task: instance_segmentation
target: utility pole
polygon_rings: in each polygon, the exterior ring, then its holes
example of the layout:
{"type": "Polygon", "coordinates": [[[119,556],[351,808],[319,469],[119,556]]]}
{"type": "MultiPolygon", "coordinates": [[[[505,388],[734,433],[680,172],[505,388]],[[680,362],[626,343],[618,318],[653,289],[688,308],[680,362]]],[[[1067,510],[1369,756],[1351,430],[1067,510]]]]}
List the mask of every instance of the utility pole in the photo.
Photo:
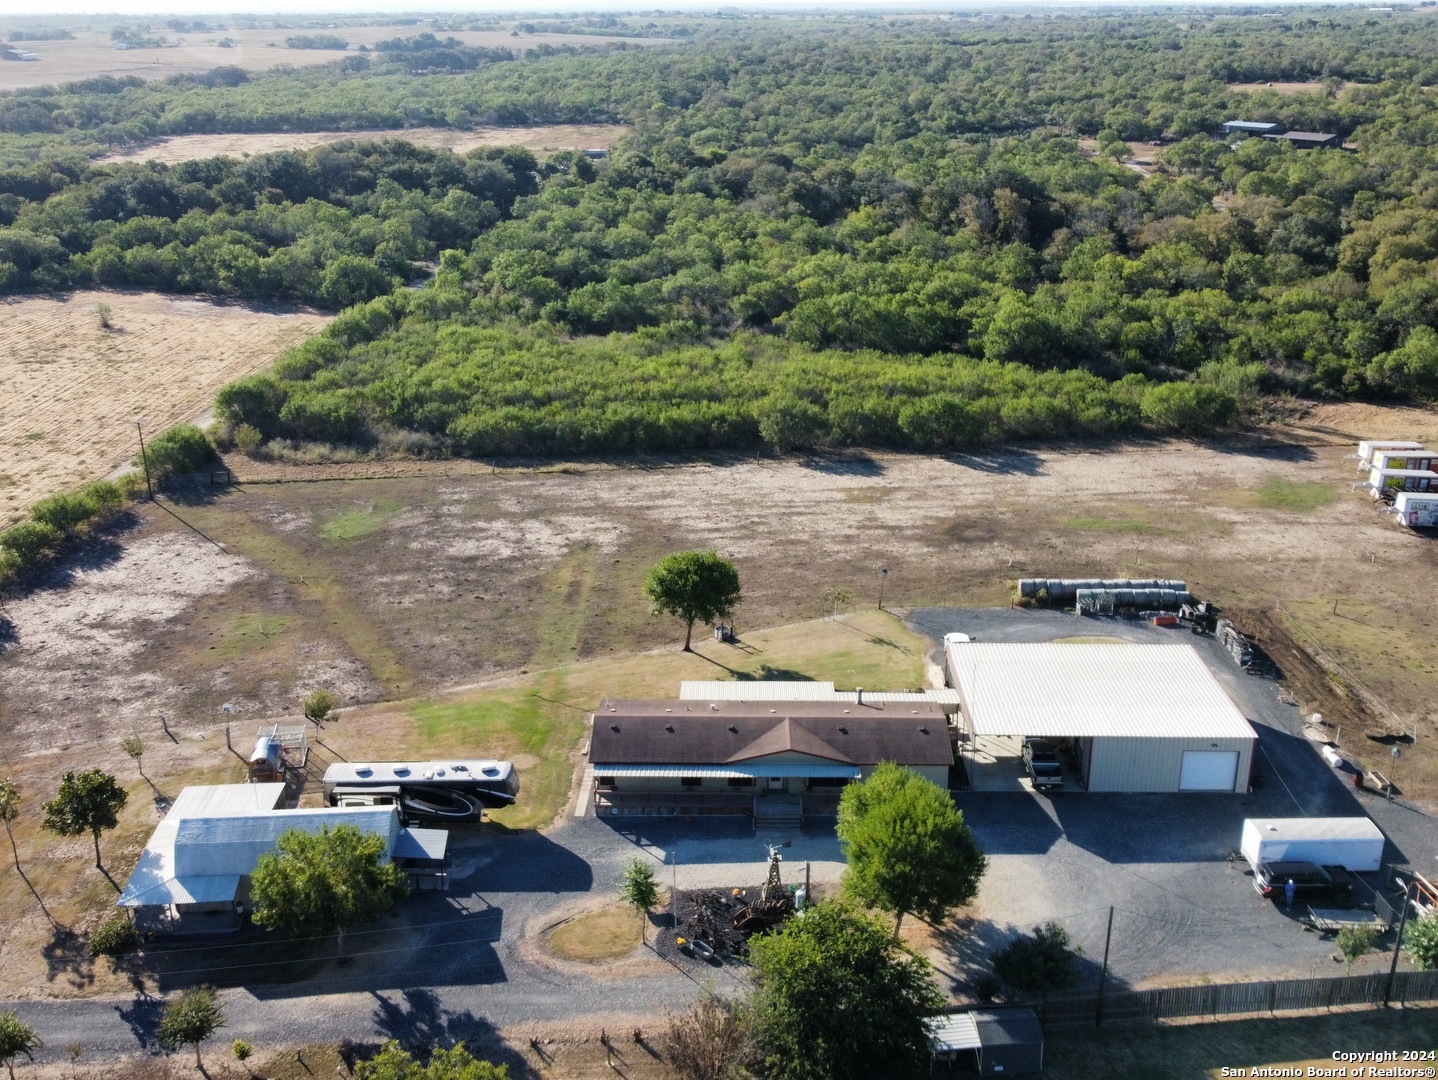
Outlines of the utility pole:
{"type": "Polygon", "coordinates": [[[1103,997],[1110,951],[1111,935],[1115,908],[1111,905],[1109,910],[1103,957],[1097,995],[1095,1021],[1096,1027],[1101,1026],[1103,1017],[1103,997]]]}
{"type": "Polygon", "coordinates": [[[1396,969],[1398,964],[1408,912],[1410,883],[1405,879],[1401,879],[1403,883],[1403,891],[1402,904],[1393,955],[1383,1001],[1384,1007],[1389,1007],[1396,977],[1396,969]]]}
{"type": "Polygon", "coordinates": [[[880,569],[881,578],[881,582],[878,605],[879,610],[883,610],[884,587],[889,570],[886,566],[880,569]]]}
{"type": "Polygon", "coordinates": [[[150,472],[148,465],[148,461],[143,440],[143,432],[141,423],[137,422],[137,431],[139,435],[139,439],[142,463],[145,475],[149,499],[153,501],[154,498],[150,472]]]}

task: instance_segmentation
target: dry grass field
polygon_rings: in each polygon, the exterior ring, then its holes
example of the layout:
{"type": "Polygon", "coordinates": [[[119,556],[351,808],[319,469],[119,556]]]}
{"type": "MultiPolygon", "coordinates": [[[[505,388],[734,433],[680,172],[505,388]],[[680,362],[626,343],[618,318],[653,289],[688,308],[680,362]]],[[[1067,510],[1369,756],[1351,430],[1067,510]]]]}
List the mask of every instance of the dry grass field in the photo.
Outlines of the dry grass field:
{"type": "MultiPolygon", "coordinates": [[[[1283,95],[1293,95],[1309,93],[1324,93],[1327,89],[1322,81],[1309,81],[1307,82],[1260,82],[1227,84],[1227,90],[1243,93],[1252,93],[1270,90],[1283,95]]],[[[1352,82],[1344,82],[1341,87],[1344,89],[1357,84],[1352,82]]]]}
{"type": "Polygon", "coordinates": [[[242,306],[154,294],[86,291],[55,298],[16,298],[0,301],[0,528],[21,516],[35,499],[105,475],[135,455],[137,420],[153,433],[204,413],[220,385],[263,366],[325,324],[329,317],[313,312],[272,313],[242,306]],[[101,303],[109,305],[111,328],[102,328],[95,308],[101,303]]]}
{"type": "MultiPolygon", "coordinates": [[[[105,28],[79,32],[75,40],[26,43],[26,49],[40,55],[38,62],[0,62],[0,92],[103,76],[136,76],[148,79],[163,79],[177,74],[200,73],[222,66],[237,66],[249,71],[262,71],[279,66],[301,67],[329,62],[347,55],[342,51],[288,49],[284,44],[285,37],[314,31],[236,29],[198,34],[176,34],[161,30],[163,37],[181,43],[178,47],[116,51],[110,39],[106,22],[105,28]],[[237,43],[232,47],[220,47],[218,42],[226,37],[237,43]]],[[[526,51],[547,43],[556,47],[598,45],[619,42],[640,45],[666,43],[656,39],[563,34],[525,34],[515,37],[504,31],[458,31],[442,35],[460,38],[466,45],[526,51]]],[[[426,26],[389,26],[343,27],[331,32],[348,40],[351,54],[360,44],[372,45],[381,40],[425,32],[426,26]]]]}
{"type": "Polygon", "coordinates": [[[479,147],[524,147],[542,156],[559,150],[611,146],[630,132],[627,126],[595,124],[591,125],[548,125],[531,127],[460,129],[422,127],[386,130],[370,129],[339,132],[298,132],[243,134],[190,135],[158,140],[150,144],[107,155],[98,161],[151,160],[170,164],[219,156],[241,157],[284,150],[302,151],[343,140],[396,138],[423,147],[446,148],[460,154],[479,147]]]}

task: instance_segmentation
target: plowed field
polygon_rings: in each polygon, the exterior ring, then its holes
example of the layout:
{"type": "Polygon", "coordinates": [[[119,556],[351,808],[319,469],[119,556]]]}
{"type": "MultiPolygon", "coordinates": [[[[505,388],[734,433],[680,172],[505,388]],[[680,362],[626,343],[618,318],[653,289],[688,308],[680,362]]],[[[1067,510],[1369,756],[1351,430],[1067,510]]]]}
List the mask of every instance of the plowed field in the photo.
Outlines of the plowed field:
{"type": "Polygon", "coordinates": [[[204,413],[220,385],[260,367],[323,326],[329,317],[313,312],[274,313],[233,305],[147,293],[77,292],[62,298],[25,298],[0,301],[0,527],[22,516],[28,506],[41,497],[108,474],[136,453],[137,421],[151,434],[204,413]],[[96,309],[100,302],[109,305],[111,329],[102,328],[96,309]]]}

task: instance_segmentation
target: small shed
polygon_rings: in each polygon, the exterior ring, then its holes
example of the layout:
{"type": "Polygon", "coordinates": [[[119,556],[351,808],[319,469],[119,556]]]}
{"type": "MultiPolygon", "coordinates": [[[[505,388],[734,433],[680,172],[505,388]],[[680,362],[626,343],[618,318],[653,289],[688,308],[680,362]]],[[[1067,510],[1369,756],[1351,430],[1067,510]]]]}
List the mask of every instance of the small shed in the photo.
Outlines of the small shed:
{"type": "Polygon", "coordinates": [[[967,1060],[975,1065],[980,1076],[1040,1074],[1043,1070],[1044,1046],[1043,1031],[1037,1016],[1032,1009],[1021,1007],[1005,1007],[949,1014],[932,1018],[928,1023],[933,1057],[937,1060],[957,1063],[967,1060]]]}

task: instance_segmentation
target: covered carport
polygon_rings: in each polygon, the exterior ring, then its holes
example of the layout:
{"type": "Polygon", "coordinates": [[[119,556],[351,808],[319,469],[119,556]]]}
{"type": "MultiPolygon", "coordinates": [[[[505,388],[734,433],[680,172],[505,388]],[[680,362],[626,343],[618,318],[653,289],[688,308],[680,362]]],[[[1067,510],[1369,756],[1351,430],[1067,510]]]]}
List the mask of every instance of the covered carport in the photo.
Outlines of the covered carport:
{"type": "Polygon", "coordinates": [[[1093,792],[1247,792],[1257,734],[1191,645],[1074,642],[990,643],[950,640],[945,645],[947,676],[959,693],[966,766],[972,756],[976,766],[994,760],[995,748],[1007,746],[1015,753],[1025,737],[1048,739],[1059,747],[1085,790],[1093,792]]]}
{"type": "Polygon", "coordinates": [[[932,1055],[936,1061],[975,1067],[979,1075],[1021,1075],[1043,1072],[1044,1042],[1042,1027],[1032,1008],[1008,1007],[949,1014],[931,1018],[928,1023],[932,1055]]]}

